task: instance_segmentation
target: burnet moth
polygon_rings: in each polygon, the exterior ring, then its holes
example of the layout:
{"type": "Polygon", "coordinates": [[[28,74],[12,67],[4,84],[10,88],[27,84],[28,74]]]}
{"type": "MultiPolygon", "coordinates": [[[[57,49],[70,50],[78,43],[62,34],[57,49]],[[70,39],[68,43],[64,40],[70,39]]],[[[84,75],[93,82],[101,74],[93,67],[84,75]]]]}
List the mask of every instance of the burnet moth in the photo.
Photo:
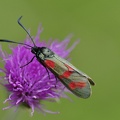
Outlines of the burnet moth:
{"type": "Polygon", "coordinates": [[[33,40],[33,39],[29,33],[26,29],[21,23],[20,21],[22,17],[22,15],[18,20],[18,24],[24,29],[29,36],[31,40],[32,41],[34,46],[30,46],[30,45],[13,41],[4,39],[0,39],[0,42],[7,42],[12,43],[19,44],[23,45],[28,46],[31,48],[31,52],[35,55],[28,63],[22,66],[23,67],[24,67],[32,62],[35,57],[46,69],[49,76],[49,72],[48,69],[55,75],[56,79],[59,79],[65,86],[67,88],[73,93],[77,96],[83,98],[88,98],[91,94],[91,85],[95,85],[95,84],[90,77],[76,68],[70,63],[66,60],[60,57],[48,48],[46,47],[40,47],[36,46],[33,40]]]}

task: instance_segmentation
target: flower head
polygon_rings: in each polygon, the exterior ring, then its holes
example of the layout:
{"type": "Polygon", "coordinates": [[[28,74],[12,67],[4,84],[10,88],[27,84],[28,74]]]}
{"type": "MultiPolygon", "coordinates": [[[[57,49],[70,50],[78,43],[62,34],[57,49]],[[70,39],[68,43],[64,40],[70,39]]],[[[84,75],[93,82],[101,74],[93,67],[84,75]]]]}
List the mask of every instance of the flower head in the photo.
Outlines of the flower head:
{"type": "MultiPolygon", "coordinates": [[[[4,64],[4,69],[1,68],[0,71],[4,73],[3,80],[3,84],[9,93],[9,97],[5,100],[5,102],[9,101],[10,104],[11,105],[3,109],[7,109],[14,106],[18,107],[20,105],[24,103],[32,109],[31,115],[32,113],[33,115],[35,108],[37,108],[41,110],[41,111],[48,112],[48,110],[45,110],[40,103],[43,100],[48,100],[52,99],[55,100],[60,98],[61,97],[67,98],[67,96],[65,94],[66,90],[64,85],[59,81],[56,82],[56,78],[55,78],[54,74],[49,71],[49,74],[47,73],[45,68],[40,63],[37,59],[35,59],[29,64],[24,67],[20,67],[22,66],[29,62],[33,57],[34,56],[30,51],[30,49],[25,46],[19,45],[15,46],[17,47],[11,48],[12,52],[11,54],[5,54],[0,48],[0,56],[3,60],[4,64]],[[50,75],[50,78],[49,80],[49,76],[50,75]]],[[[40,41],[39,35],[40,37],[41,30],[39,29],[37,34],[35,38],[34,39],[35,44],[40,47],[44,46],[49,48],[54,52],[63,58],[66,58],[77,43],[77,42],[74,43],[71,48],[67,49],[66,48],[70,40],[70,37],[67,38],[61,42],[58,42],[58,40],[52,41],[49,40],[47,44],[45,41],[40,41]]],[[[26,44],[33,46],[33,44],[30,39],[31,38],[25,38],[27,39],[23,42],[26,44]]]]}

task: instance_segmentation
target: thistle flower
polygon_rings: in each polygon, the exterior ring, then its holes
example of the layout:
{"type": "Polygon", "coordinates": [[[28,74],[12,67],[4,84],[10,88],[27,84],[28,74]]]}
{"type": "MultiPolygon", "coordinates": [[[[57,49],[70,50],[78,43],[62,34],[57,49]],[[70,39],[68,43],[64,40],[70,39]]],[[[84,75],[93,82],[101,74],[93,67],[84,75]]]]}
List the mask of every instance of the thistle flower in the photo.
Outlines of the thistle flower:
{"type": "MultiPolygon", "coordinates": [[[[17,47],[11,48],[12,52],[11,54],[5,54],[0,47],[0,56],[3,60],[4,64],[4,69],[0,68],[0,72],[4,73],[4,76],[0,77],[3,78],[3,85],[9,93],[9,97],[5,100],[5,102],[9,101],[10,106],[2,109],[7,109],[12,107],[14,106],[18,107],[23,103],[30,107],[32,110],[31,115],[33,115],[35,109],[39,109],[43,112],[45,112],[54,113],[52,112],[44,109],[41,104],[40,102],[43,100],[50,100],[56,101],[56,99],[60,99],[61,97],[66,98],[68,98],[66,94],[64,93],[68,90],[66,90],[64,85],[59,81],[56,82],[56,79],[54,75],[49,70],[50,80],[45,68],[35,59],[29,64],[26,66],[21,68],[21,66],[22,66],[29,62],[33,56],[33,55],[30,51],[30,49],[25,47],[25,46],[19,45],[15,46],[17,47]]],[[[58,40],[53,41],[49,40],[47,44],[45,41],[40,41],[39,37],[42,29],[38,29],[38,33],[34,39],[36,45],[40,47],[44,46],[49,48],[54,52],[63,58],[66,58],[78,42],[76,42],[68,49],[66,49],[67,46],[70,40],[70,36],[61,42],[58,42],[58,40]]],[[[28,36],[24,42],[25,43],[32,46],[34,45],[31,42],[30,38],[29,39],[28,36]]]]}

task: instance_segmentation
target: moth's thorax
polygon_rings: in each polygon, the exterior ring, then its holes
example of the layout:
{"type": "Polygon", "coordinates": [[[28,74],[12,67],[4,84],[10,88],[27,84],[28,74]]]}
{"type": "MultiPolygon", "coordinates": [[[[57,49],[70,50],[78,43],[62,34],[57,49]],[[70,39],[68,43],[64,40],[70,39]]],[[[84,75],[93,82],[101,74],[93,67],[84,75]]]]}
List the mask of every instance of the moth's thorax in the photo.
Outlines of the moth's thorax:
{"type": "Polygon", "coordinates": [[[45,56],[41,53],[36,57],[40,60],[45,60],[45,56]]]}
{"type": "Polygon", "coordinates": [[[47,58],[49,58],[53,57],[54,53],[48,48],[44,47],[33,47],[31,51],[32,53],[36,55],[37,59],[44,60],[47,58]]]}

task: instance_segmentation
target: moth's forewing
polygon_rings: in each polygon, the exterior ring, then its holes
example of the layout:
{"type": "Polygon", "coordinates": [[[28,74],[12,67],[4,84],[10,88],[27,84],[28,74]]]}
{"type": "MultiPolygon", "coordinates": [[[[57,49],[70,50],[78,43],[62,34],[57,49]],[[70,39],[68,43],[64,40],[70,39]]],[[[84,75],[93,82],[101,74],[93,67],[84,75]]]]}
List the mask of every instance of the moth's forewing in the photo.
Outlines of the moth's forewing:
{"type": "Polygon", "coordinates": [[[55,55],[55,57],[56,59],[64,64],[66,64],[72,68],[75,69],[73,70],[77,72],[81,75],[79,76],[83,76],[87,78],[91,85],[95,85],[94,81],[86,74],[83,72],[79,70],[69,62],[66,60],[62,58],[57,55],[55,55]]]}
{"type": "Polygon", "coordinates": [[[87,98],[89,97],[91,93],[91,89],[89,79],[91,80],[89,76],[88,76],[82,72],[76,69],[72,64],[56,55],[54,55],[51,59],[50,57],[45,59],[44,63],[51,71],[52,72],[57,76],[55,77],[58,77],[63,84],[72,92],[76,95],[83,98],[87,98]]]}

